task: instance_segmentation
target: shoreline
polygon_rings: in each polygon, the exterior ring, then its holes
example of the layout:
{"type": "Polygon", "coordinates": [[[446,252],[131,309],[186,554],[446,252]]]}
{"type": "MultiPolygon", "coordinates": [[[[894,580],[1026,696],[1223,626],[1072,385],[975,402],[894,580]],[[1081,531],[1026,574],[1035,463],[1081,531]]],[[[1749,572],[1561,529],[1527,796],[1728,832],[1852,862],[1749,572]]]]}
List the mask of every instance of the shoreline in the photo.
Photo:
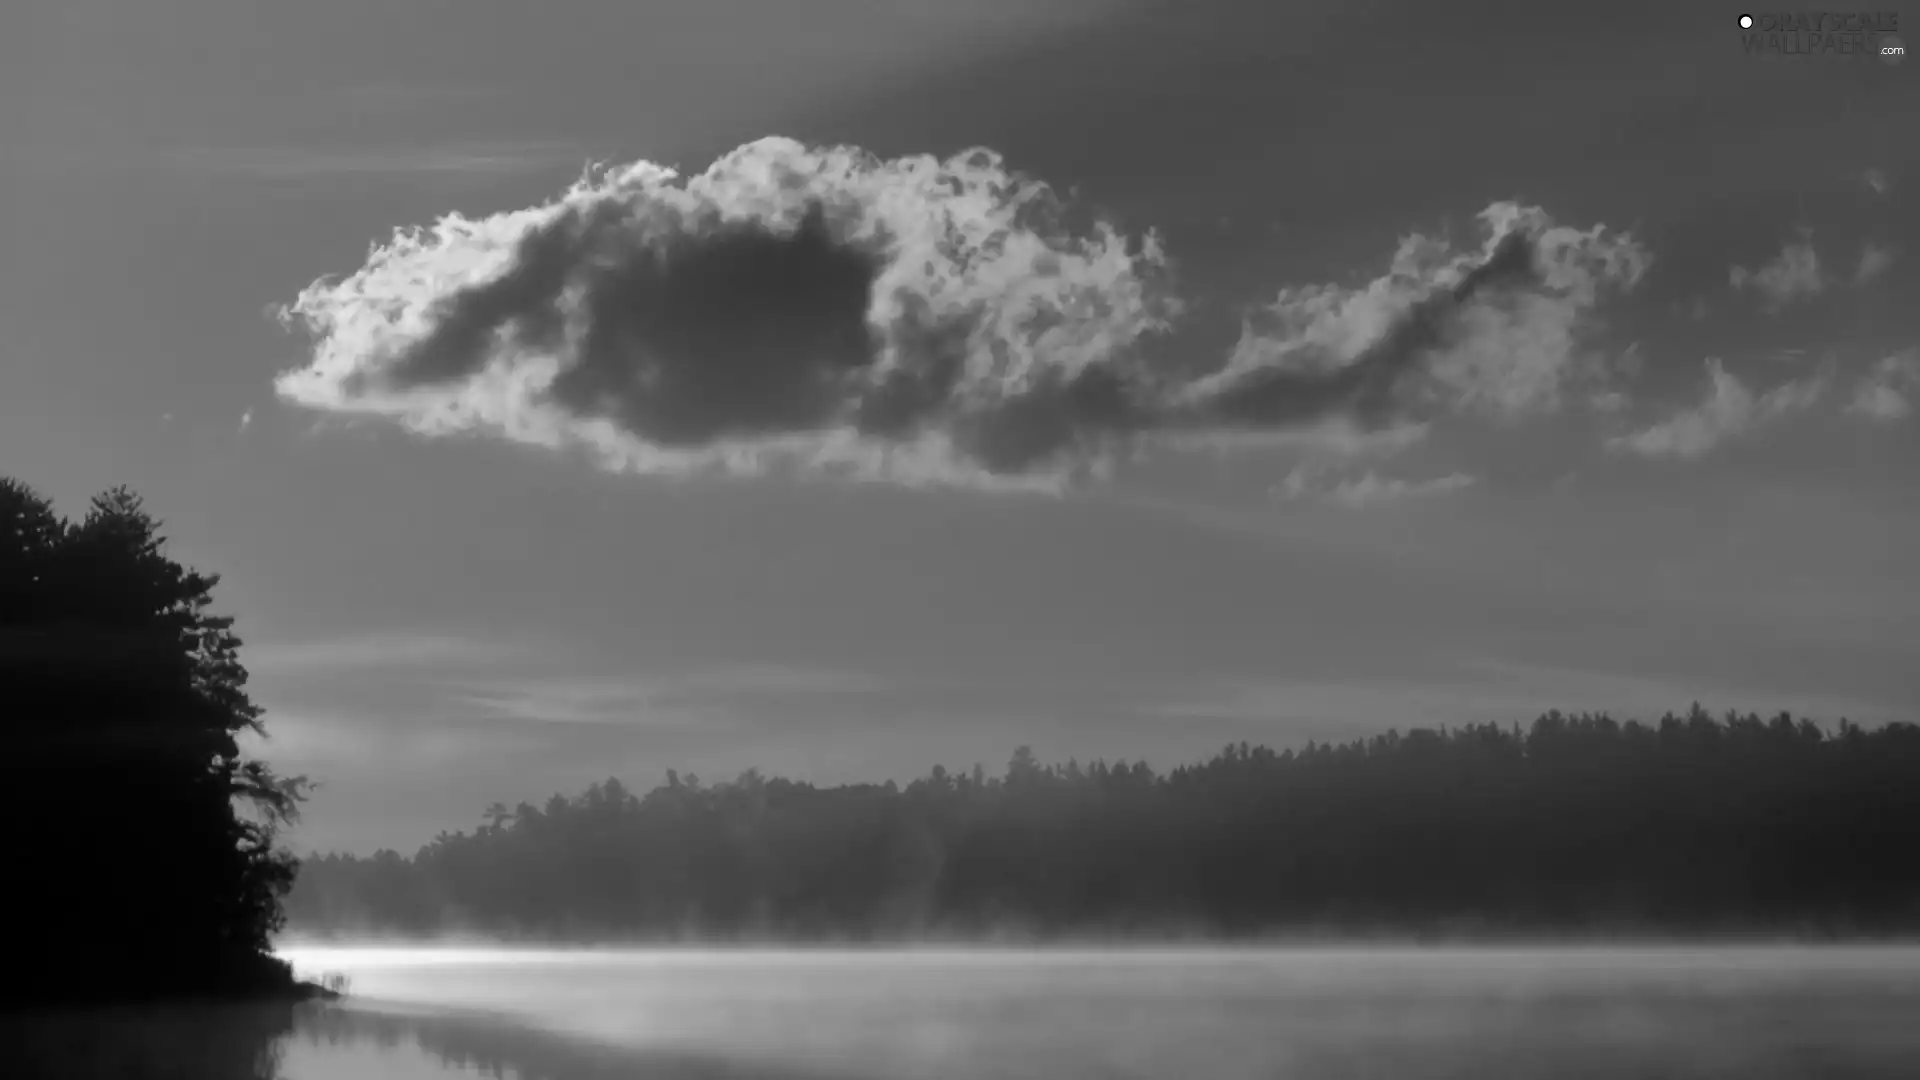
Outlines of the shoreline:
{"type": "Polygon", "coordinates": [[[346,999],[343,993],[311,980],[297,979],[281,985],[243,989],[236,988],[216,990],[198,989],[175,992],[149,989],[116,992],[109,990],[80,994],[54,995],[39,999],[0,999],[0,1016],[18,1017],[79,1011],[118,1010],[232,1008],[246,1009],[298,1005],[316,1002],[338,1002],[346,999]]]}
{"type": "Polygon", "coordinates": [[[464,934],[417,936],[340,934],[289,938],[273,945],[276,956],[293,951],[338,950],[480,950],[506,952],[578,953],[616,951],[728,953],[1055,952],[1218,952],[1291,950],[1394,949],[1496,949],[1563,950],[1681,948],[1709,949],[1804,948],[1920,948],[1920,931],[1898,934],[1723,933],[1701,934],[1638,932],[1568,934],[1498,933],[1328,932],[1231,937],[1189,935],[1087,936],[931,936],[846,939],[762,937],[574,938],[464,934]]]}

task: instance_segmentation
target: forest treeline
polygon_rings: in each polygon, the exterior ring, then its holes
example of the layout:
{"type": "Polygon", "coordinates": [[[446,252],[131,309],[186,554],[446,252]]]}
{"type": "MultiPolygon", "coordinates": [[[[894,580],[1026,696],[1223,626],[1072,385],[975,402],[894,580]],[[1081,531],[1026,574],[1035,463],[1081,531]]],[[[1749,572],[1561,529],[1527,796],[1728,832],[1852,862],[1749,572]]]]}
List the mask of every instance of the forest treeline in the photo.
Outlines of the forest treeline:
{"type": "Polygon", "coordinates": [[[1740,932],[1876,934],[1920,929],[1920,726],[1826,727],[1790,716],[1712,715],[1697,706],[1651,723],[1549,712],[1525,728],[1492,724],[1400,733],[1281,751],[1236,744],[1204,762],[1159,773],[1142,763],[1044,765],[1023,747],[999,776],[936,769],[914,782],[822,787],[749,773],[711,786],[674,773],[642,796],[611,779],[542,805],[490,806],[472,831],[444,833],[409,857],[390,851],[309,858],[287,903],[291,930],[316,935],[468,933],[557,940],[757,938],[863,940],[1008,932],[1037,936],[1190,933],[1233,936],[1295,931],[1740,932]]]}
{"type": "Polygon", "coordinates": [[[133,493],[119,488],[94,498],[80,521],[63,520],[46,499],[17,481],[0,477],[0,720],[6,744],[0,756],[0,819],[7,829],[6,887],[11,926],[0,1005],[296,992],[286,965],[270,955],[270,938],[282,922],[281,900],[296,871],[295,859],[276,842],[276,829],[291,819],[303,794],[303,781],[283,778],[242,751],[240,735],[261,728],[261,711],[248,698],[231,619],[208,610],[217,577],[189,570],[165,555],[158,525],[133,493]]]}

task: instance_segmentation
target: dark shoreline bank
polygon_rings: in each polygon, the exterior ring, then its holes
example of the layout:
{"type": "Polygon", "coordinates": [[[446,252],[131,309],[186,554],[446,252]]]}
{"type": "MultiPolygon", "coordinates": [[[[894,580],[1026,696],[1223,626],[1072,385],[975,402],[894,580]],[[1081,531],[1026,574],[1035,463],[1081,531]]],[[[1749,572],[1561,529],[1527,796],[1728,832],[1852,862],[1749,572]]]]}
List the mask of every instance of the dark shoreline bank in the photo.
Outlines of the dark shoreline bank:
{"type": "Polygon", "coordinates": [[[19,992],[0,998],[0,1017],[16,1018],[36,1015],[94,1010],[254,1007],[266,1007],[343,1000],[343,994],[318,982],[289,978],[285,981],[248,986],[173,989],[163,986],[143,985],[135,988],[89,987],[31,997],[19,992]]]}

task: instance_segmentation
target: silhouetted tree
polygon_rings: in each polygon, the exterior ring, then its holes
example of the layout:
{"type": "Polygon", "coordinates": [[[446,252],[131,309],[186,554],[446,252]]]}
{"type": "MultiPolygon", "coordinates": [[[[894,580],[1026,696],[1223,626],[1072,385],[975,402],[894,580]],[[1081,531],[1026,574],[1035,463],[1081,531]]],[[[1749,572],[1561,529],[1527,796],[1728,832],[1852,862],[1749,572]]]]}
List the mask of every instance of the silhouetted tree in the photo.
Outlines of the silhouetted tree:
{"type": "Polygon", "coordinates": [[[294,816],[305,782],[284,779],[240,750],[241,733],[261,730],[260,710],[248,699],[231,619],[208,612],[216,577],[184,568],[164,555],[157,525],[131,492],[119,488],[96,497],[77,524],[61,520],[47,501],[20,483],[0,478],[0,701],[7,744],[0,773],[10,844],[10,908],[27,939],[24,948],[9,948],[9,995],[29,994],[37,1001],[245,992],[289,985],[285,967],[268,955],[269,936],[282,924],[281,900],[294,877],[295,861],[275,844],[275,829],[294,816]]]}

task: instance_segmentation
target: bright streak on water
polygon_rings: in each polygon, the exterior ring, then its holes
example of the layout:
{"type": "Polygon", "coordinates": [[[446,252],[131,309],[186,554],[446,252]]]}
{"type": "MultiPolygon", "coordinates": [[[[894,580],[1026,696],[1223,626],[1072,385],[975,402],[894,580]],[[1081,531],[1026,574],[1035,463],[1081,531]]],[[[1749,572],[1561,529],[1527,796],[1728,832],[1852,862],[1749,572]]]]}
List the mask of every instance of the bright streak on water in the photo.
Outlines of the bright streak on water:
{"type": "MultiPolygon", "coordinates": [[[[639,1054],[673,1053],[788,1070],[771,1076],[1069,1080],[1104,1077],[1264,1080],[1298,1076],[1486,1077],[1920,1075],[1920,948],[1708,948],[1133,950],[1097,952],[988,950],[808,951],[547,951],[453,948],[301,948],[282,949],[303,976],[346,973],[354,1001],[376,1010],[485,1012],[504,1025],[639,1054]]],[[[309,1048],[292,1080],[374,1080],[383,1074],[309,1048]]],[[[735,1073],[639,1071],[638,1076],[730,1075],[735,1073]]]]}

